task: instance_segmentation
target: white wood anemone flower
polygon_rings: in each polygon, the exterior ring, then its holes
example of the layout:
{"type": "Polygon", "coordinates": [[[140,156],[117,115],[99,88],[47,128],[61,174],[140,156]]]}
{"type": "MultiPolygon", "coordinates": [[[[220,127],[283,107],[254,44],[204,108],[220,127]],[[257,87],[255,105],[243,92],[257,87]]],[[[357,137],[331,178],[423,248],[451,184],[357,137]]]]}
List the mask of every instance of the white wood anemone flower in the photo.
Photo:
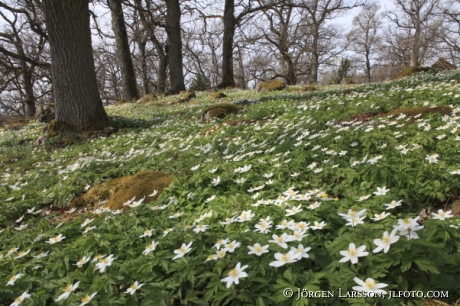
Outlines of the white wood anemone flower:
{"type": "Polygon", "coordinates": [[[229,288],[234,282],[237,286],[239,283],[239,279],[242,278],[247,277],[248,275],[244,270],[249,266],[247,265],[241,267],[241,263],[239,262],[238,262],[235,268],[229,271],[228,275],[229,276],[221,280],[223,282],[227,282],[226,287],[229,288]]]}
{"type": "Polygon", "coordinates": [[[82,303],[77,306],[83,306],[88,304],[94,297],[97,293],[98,292],[94,292],[91,296],[87,294],[81,299],[81,301],[82,303]]]}
{"type": "Polygon", "coordinates": [[[377,283],[374,279],[370,278],[368,278],[364,281],[360,280],[359,278],[355,277],[354,280],[359,286],[353,286],[352,289],[356,291],[379,293],[384,294],[388,293],[386,292],[387,291],[380,289],[388,286],[388,284],[382,283],[377,283]]]}
{"type": "Polygon", "coordinates": [[[54,244],[61,241],[67,237],[62,236],[62,234],[60,234],[56,236],[51,238],[47,241],[46,242],[46,243],[53,244],[54,244]]]}
{"type": "Polygon", "coordinates": [[[64,293],[59,296],[55,301],[57,302],[61,300],[66,299],[70,296],[71,293],[77,289],[80,283],[80,281],[78,281],[78,282],[72,285],[70,284],[68,285],[64,288],[62,290],[64,293]]]}
{"type": "Polygon", "coordinates": [[[352,264],[356,264],[358,262],[358,258],[360,257],[364,257],[369,255],[369,253],[364,251],[366,247],[365,245],[361,246],[357,248],[356,247],[354,243],[350,243],[349,245],[349,249],[347,250],[340,251],[340,255],[345,256],[338,262],[344,262],[351,261],[352,264]]]}
{"type": "Polygon", "coordinates": [[[145,284],[141,283],[143,284],[140,284],[138,282],[138,281],[136,281],[124,292],[127,293],[128,293],[132,295],[145,284]]]}
{"type": "Polygon", "coordinates": [[[24,300],[31,297],[31,295],[26,291],[24,292],[20,295],[21,296],[16,297],[14,301],[10,306],[17,306],[21,304],[24,300]]]}
{"type": "Polygon", "coordinates": [[[181,258],[186,254],[191,251],[191,246],[193,242],[190,242],[187,246],[184,242],[182,245],[179,249],[174,250],[174,254],[176,254],[177,255],[173,257],[172,260],[177,260],[175,259],[181,258]]]}
{"type": "Polygon", "coordinates": [[[385,254],[386,253],[387,253],[391,245],[399,240],[400,236],[397,236],[396,233],[397,229],[395,229],[390,233],[392,234],[388,234],[388,231],[385,231],[381,239],[376,239],[372,242],[378,246],[373,251],[373,253],[377,253],[383,250],[385,254]]]}
{"type": "Polygon", "coordinates": [[[99,269],[100,273],[106,272],[105,271],[106,267],[112,265],[112,262],[117,258],[113,258],[113,254],[112,254],[107,257],[100,260],[96,265],[96,269],[99,269]]]}

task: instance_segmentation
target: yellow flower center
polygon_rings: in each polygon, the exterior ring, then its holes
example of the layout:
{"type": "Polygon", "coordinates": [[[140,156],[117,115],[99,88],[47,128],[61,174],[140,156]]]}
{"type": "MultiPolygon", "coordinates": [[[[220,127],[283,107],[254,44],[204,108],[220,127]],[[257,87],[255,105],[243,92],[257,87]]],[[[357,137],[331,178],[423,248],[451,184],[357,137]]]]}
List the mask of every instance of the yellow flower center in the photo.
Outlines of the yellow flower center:
{"type": "Polygon", "coordinates": [[[288,261],[289,257],[290,256],[286,253],[284,254],[282,254],[281,257],[281,261],[286,262],[288,261]]]}
{"type": "Polygon", "coordinates": [[[109,262],[109,258],[105,258],[101,260],[102,263],[107,264],[109,262]]]}
{"type": "Polygon", "coordinates": [[[14,303],[18,303],[22,302],[22,300],[21,296],[17,297],[14,301],[16,302],[14,303]]]}
{"type": "Polygon", "coordinates": [[[349,255],[351,256],[355,256],[357,252],[356,249],[350,249],[348,252],[349,255]]]}
{"type": "Polygon", "coordinates": [[[137,285],[135,284],[134,284],[130,286],[130,289],[135,290],[137,289],[137,285]]]}
{"type": "Polygon", "coordinates": [[[62,291],[67,293],[72,291],[72,285],[68,285],[63,289],[62,290],[62,291]]]}
{"type": "Polygon", "coordinates": [[[262,247],[260,246],[255,246],[254,248],[255,252],[262,252],[262,247]]]}
{"type": "Polygon", "coordinates": [[[15,274],[14,276],[10,277],[9,281],[15,281],[17,278],[15,274]]]}
{"type": "Polygon", "coordinates": [[[365,285],[366,288],[370,290],[373,290],[375,288],[376,284],[374,280],[366,280],[365,285]]]}
{"type": "Polygon", "coordinates": [[[81,299],[81,302],[86,303],[88,303],[91,299],[92,298],[88,295],[85,296],[85,297],[81,299]]]}
{"type": "Polygon", "coordinates": [[[237,269],[235,268],[231,270],[230,271],[228,275],[231,277],[237,277],[238,273],[237,269]]]}
{"type": "Polygon", "coordinates": [[[18,256],[23,256],[27,253],[23,251],[22,251],[18,253],[18,256]]]}
{"type": "Polygon", "coordinates": [[[390,240],[389,236],[383,236],[381,240],[383,243],[387,244],[391,241],[390,240]]]}

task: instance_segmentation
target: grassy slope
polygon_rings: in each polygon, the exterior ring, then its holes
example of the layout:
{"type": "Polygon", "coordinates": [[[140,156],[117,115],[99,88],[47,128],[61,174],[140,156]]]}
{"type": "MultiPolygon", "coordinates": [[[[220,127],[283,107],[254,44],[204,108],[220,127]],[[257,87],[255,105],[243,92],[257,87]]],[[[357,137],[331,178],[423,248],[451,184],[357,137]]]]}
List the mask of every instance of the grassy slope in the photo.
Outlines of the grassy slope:
{"type": "MultiPolygon", "coordinates": [[[[173,297],[184,300],[179,294],[187,294],[199,300],[230,301],[235,298],[250,304],[260,297],[266,303],[281,303],[267,297],[241,296],[241,292],[225,291],[217,281],[215,288],[198,281],[199,276],[211,273],[220,278],[227,276],[224,272],[238,262],[251,261],[241,254],[221,264],[208,264],[200,271],[184,259],[171,263],[172,252],[184,242],[194,241],[193,260],[202,263],[215,249],[209,249],[218,238],[243,239],[243,248],[261,239],[266,242],[273,233],[282,233],[273,228],[270,235],[244,234],[246,230],[252,231],[260,218],[271,216],[276,225],[284,219],[285,209],[302,203],[303,213],[285,219],[300,221],[324,221],[330,225],[323,235],[311,235],[304,243],[314,246],[309,264],[312,271],[333,270],[332,263],[341,258],[337,253],[347,247],[351,238],[366,241],[368,251],[375,247],[371,242],[385,229],[389,231],[399,218],[416,215],[421,209],[431,206],[442,208],[446,201],[458,195],[459,178],[450,172],[460,169],[458,118],[460,84],[451,81],[458,73],[450,72],[415,77],[394,82],[356,87],[356,92],[344,95],[341,87],[332,87],[320,92],[304,93],[286,91],[258,94],[254,92],[234,90],[226,91],[228,101],[258,97],[263,103],[247,106],[244,111],[220,121],[235,119],[268,120],[263,126],[249,125],[224,127],[206,136],[203,132],[215,126],[216,122],[205,124],[198,122],[199,114],[210,102],[208,93],[199,93],[197,98],[187,105],[161,106],[129,105],[106,108],[110,116],[119,116],[113,123],[121,128],[119,132],[107,138],[94,139],[61,148],[52,140],[37,148],[32,145],[44,125],[34,124],[21,131],[0,132],[0,226],[5,229],[0,236],[0,252],[5,258],[0,264],[0,280],[6,282],[12,274],[21,272],[27,275],[13,287],[0,287],[0,300],[7,303],[26,290],[35,293],[35,304],[58,297],[60,288],[71,282],[82,280],[81,292],[75,293],[75,302],[85,292],[99,291],[99,305],[115,300],[130,304],[134,298],[115,288],[128,286],[135,280],[147,284],[143,290],[162,295],[167,302],[173,297]],[[98,228],[88,235],[81,236],[80,224],[87,216],[64,222],[58,229],[53,221],[63,213],[56,210],[36,218],[25,211],[33,207],[66,207],[76,195],[83,193],[85,189],[111,178],[135,173],[142,170],[159,170],[173,174],[180,180],[164,192],[157,202],[143,206],[167,206],[166,210],[153,210],[141,207],[121,216],[112,217],[107,221],[108,212],[93,222],[98,228]],[[368,122],[353,121],[357,114],[383,113],[402,107],[413,107],[422,105],[437,106],[452,105],[457,114],[448,117],[434,113],[415,120],[396,116],[368,122]],[[89,268],[83,272],[71,265],[86,254],[94,256],[98,254],[115,254],[119,262],[107,281],[89,268]],[[369,227],[340,241],[350,228],[337,214],[351,208],[368,210],[369,227]],[[312,193],[312,200],[304,202],[286,201],[281,208],[275,205],[250,206],[260,200],[276,200],[291,187],[303,194],[319,188],[324,194],[312,193]],[[149,240],[136,238],[147,228],[155,228],[156,232],[151,238],[159,242],[160,253],[156,255],[157,265],[143,260],[141,254],[149,240]],[[231,229],[222,226],[218,223],[245,210],[252,210],[256,215],[253,220],[231,229]],[[402,200],[403,205],[382,222],[373,224],[369,218],[385,209],[384,204],[393,200],[402,200]],[[193,220],[212,210],[212,218],[203,222],[211,227],[207,232],[198,234],[181,228],[193,225],[193,220]],[[11,260],[7,253],[13,246],[23,250],[32,249],[28,259],[11,260]],[[43,241],[60,233],[66,236],[59,250],[43,241]],[[51,255],[40,263],[46,270],[31,270],[39,261],[29,257],[49,250],[51,255]],[[377,186],[391,189],[387,196],[374,196],[377,186]],[[425,157],[439,153],[439,163],[429,164],[425,157]],[[308,210],[308,206],[316,201],[323,203],[319,209],[308,210]],[[247,165],[252,167],[248,172],[236,173],[235,169],[247,165]],[[175,230],[163,238],[163,230],[173,226],[175,230]],[[402,154],[396,146],[408,146],[408,153],[402,154]],[[166,218],[177,212],[185,213],[178,219],[166,218]],[[357,202],[359,196],[372,195],[367,201],[357,202]],[[45,236],[40,242],[32,243],[40,232],[45,236]],[[20,224],[28,224],[21,232],[13,229],[20,224]],[[272,173],[273,185],[262,175],[272,173]],[[326,250],[321,247],[327,240],[333,245],[326,250]],[[247,190],[264,184],[260,192],[247,190]],[[216,187],[211,184],[218,176],[221,181],[216,187]],[[366,233],[370,229],[380,232],[373,236],[366,233]],[[242,185],[234,181],[240,178],[247,179],[242,185]],[[23,214],[24,221],[13,224],[23,214]],[[375,164],[368,161],[381,156],[375,164]],[[140,269],[143,264],[151,275],[140,269]],[[422,147],[412,150],[415,143],[422,147]]],[[[334,288],[351,286],[354,275],[351,268],[343,271],[342,278],[317,275],[317,288],[328,289],[326,282],[334,288]]],[[[393,290],[400,290],[403,285],[395,281],[391,273],[371,270],[371,262],[360,269],[360,275],[378,277],[393,283],[393,290]]],[[[275,292],[277,271],[272,271],[271,277],[251,274],[252,278],[263,277],[270,279],[265,286],[275,292]]],[[[287,269],[280,272],[287,283],[302,287],[287,269]]],[[[147,306],[149,295],[135,296],[147,306]]],[[[415,284],[409,282],[405,289],[413,289],[415,284]]],[[[268,269],[260,262],[259,270],[268,269]]],[[[458,249],[459,237],[453,243],[458,249]]],[[[262,286],[254,291],[267,289],[262,286]]]]}

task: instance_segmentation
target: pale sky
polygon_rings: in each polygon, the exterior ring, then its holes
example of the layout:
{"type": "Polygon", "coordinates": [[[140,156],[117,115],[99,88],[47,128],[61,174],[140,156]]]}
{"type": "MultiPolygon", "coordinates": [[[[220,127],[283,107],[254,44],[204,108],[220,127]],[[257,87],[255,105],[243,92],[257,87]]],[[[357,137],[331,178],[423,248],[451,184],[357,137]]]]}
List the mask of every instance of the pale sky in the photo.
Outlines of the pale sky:
{"type": "MultiPolygon", "coordinates": [[[[335,19],[334,22],[335,23],[343,24],[346,28],[345,31],[349,30],[350,27],[354,16],[358,14],[360,12],[361,8],[357,8],[350,11],[344,16],[335,19]]],[[[381,11],[394,7],[393,2],[392,0],[374,0],[375,2],[379,2],[381,7],[381,11]]]]}

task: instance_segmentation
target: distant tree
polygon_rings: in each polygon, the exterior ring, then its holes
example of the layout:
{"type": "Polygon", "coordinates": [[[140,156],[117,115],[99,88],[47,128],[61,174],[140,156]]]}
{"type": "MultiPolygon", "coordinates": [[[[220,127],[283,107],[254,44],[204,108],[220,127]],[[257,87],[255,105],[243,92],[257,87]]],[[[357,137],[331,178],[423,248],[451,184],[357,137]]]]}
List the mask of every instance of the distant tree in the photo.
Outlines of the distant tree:
{"type": "Polygon", "coordinates": [[[166,4],[166,30],[168,38],[167,55],[168,53],[168,63],[170,75],[169,76],[170,83],[169,94],[176,94],[185,89],[183,66],[182,41],[181,34],[181,26],[180,22],[181,16],[181,10],[179,0],[165,0],[166,4]]]}
{"type": "Polygon", "coordinates": [[[364,71],[369,84],[372,80],[372,61],[375,57],[377,53],[381,38],[378,34],[379,30],[382,26],[383,15],[378,13],[380,8],[380,6],[375,2],[371,2],[363,7],[360,13],[354,17],[351,31],[348,33],[347,38],[350,43],[350,49],[359,55],[359,59],[364,65],[364,71]]]}
{"type": "Polygon", "coordinates": [[[255,1],[238,1],[236,5],[234,0],[225,0],[223,18],[224,29],[223,34],[222,63],[222,80],[218,87],[223,88],[230,87],[234,87],[235,85],[233,66],[234,48],[234,38],[236,29],[243,21],[245,17],[251,17],[252,14],[266,8],[270,7],[280,1],[274,0],[263,1],[263,5],[257,5],[255,1]],[[235,7],[238,8],[236,17],[235,14],[235,7]]]}
{"type": "MultiPolygon", "coordinates": [[[[3,75],[3,79],[0,83],[0,93],[6,90],[10,92],[15,92],[20,101],[19,105],[11,105],[16,103],[9,103],[3,100],[2,105],[6,109],[15,110],[15,112],[30,118],[34,116],[36,111],[36,104],[37,96],[45,96],[48,92],[48,88],[41,92],[35,93],[34,85],[41,77],[37,76],[37,70],[42,70],[49,71],[50,65],[43,58],[47,48],[47,36],[42,27],[43,23],[42,15],[30,1],[24,1],[16,4],[18,7],[9,5],[6,1],[0,1],[0,17],[5,30],[0,33],[0,66],[4,67],[3,75]]],[[[43,81],[41,85],[46,85],[43,81]]]]}
{"type": "Polygon", "coordinates": [[[51,65],[56,111],[56,127],[87,130],[100,128],[106,125],[108,119],[99,95],[97,84],[91,39],[90,22],[90,14],[87,0],[42,0],[41,7],[44,13],[49,40],[51,55],[51,65]]]}
{"type": "Polygon", "coordinates": [[[125,100],[131,100],[139,98],[137,87],[136,77],[132,59],[125,22],[123,11],[122,0],[107,0],[111,15],[112,29],[114,33],[116,45],[116,52],[118,60],[118,64],[121,70],[122,84],[123,94],[122,98],[125,100]]]}
{"type": "Polygon", "coordinates": [[[189,90],[194,91],[201,91],[205,90],[209,88],[209,86],[205,77],[201,74],[197,74],[195,78],[193,79],[189,88],[189,90]]]}
{"type": "Polygon", "coordinates": [[[301,27],[305,26],[301,22],[303,10],[298,10],[292,5],[295,1],[289,0],[282,4],[268,8],[263,10],[263,14],[269,25],[262,23],[259,27],[265,39],[275,50],[273,50],[278,56],[282,64],[283,71],[275,73],[273,77],[283,77],[288,85],[297,84],[297,78],[299,74],[305,74],[305,71],[308,70],[308,65],[298,65],[300,58],[306,52],[302,42],[305,38],[301,27]]]}
{"type": "MultiPolygon", "coordinates": [[[[143,28],[142,31],[145,31],[145,35],[153,45],[156,51],[158,58],[158,63],[156,88],[158,93],[165,93],[167,86],[168,53],[167,43],[162,42],[156,32],[157,28],[166,28],[165,19],[165,12],[164,3],[159,4],[150,0],[145,1],[144,7],[141,0],[134,0],[135,7],[143,28]]],[[[146,71],[144,71],[144,88],[146,85],[145,75],[146,71]]],[[[145,56],[142,61],[146,62],[145,56]]],[[[140,46],[141,51],[144,49],[140,46]]]]}
{"type": "Polygon", "coordinates": [[[338,69],[334,80],[336,84],[341,84],[348,76],[349,71],[351,66],[351,63],[349,59],[347,58],[342,58],[340,62],[340,65],[338,69]]]}
{"type": "Polygon", "coordinates": [[[387,17],[400,29],[404,32],[409,43],[410,57],[410,66],[419,66],[423,65],[428,56],[429,51],[434,48],[435,41],[434,39],[433,32],[437,23],[435,18],[439,3],[440,0],[393,0],[395,8],[387,13],[387,17]]]}
{"type": "Polygon", "coordinates": [[[441,23],[440,31],[437,32],[438,38],[447,45],[448,52],[450,56],[458,67],[460,63],[460,0],[452,0],[444,2],[441,8],[440,17],[444,22],[441,23]]]}
{"type": "Polygon", "coordinates": [[[308,13],[306,22],[309,26],[312,39],[310,46],[311,62],[310,77],[310,81],[316,83],[318,80],[318,72],[320,61],[321,44],[323,28],[326,24],[326,21],[333,19],[347,10],[364,5],[366,0],[306,0],[294,5],[304,8],[308,13]]]}

